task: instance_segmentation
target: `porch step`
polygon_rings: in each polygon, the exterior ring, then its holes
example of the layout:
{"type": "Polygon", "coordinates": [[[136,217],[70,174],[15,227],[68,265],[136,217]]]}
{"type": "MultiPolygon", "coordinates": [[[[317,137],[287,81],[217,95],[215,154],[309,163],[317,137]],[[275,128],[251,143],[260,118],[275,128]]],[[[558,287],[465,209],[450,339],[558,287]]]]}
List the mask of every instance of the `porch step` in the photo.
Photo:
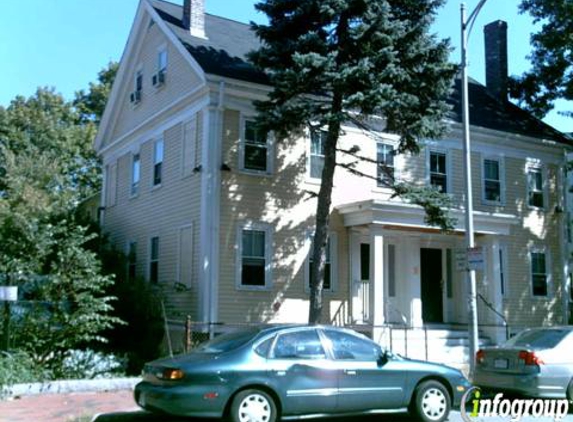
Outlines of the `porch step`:
{"type": "MultiPolygon", "coordinates": [[[[393,352],[409,358],[429,361],[451,365],[458,366],[468,362],[469,346],[469,335],[467,330],[455,330],[442,328],[430,329],[411,329],[405,330],[397,328],[386,333],[385,337],[386,347],[390,348],[393,352]]],[[[491,340],[482,334],[480,334],[479,341],[479,347],[486,346],[492,344],[491,340]]]]}

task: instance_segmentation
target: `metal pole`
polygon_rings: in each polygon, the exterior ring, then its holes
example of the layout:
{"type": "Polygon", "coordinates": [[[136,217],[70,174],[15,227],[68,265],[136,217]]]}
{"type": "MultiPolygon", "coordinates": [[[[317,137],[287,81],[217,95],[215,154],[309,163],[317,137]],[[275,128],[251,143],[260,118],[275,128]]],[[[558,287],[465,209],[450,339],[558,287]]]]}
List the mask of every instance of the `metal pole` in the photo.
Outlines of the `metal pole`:
{"type": "MultiPolygon", "coordinates": [[[[468,80],[467,70],[468,64],[467,58],[468,24],[466,21],[466,8],[464,3],[461,4],[461,45],[462,61],[461,65],[462,75],[462,114],[464,143],[463,143],[466,209],[465,218],[465,229],[466,247],[469,249],[475,246],[474,237],[473,208],[471,166],[470,132],[469,123],[468,80]]],[[[469,286],[468,304],[469,336],[469,353],[470,377],[473,377],[475,366],[475,356],[479,344],[478,333],[477,300],[476,276],[475,271],[470,269],[468,265],[467,272],[467,278],[469,286]]],[[[469,24],[473,26],[473,21],[479,10],[486,1],[482,1],[474,11],[471,16],[469,24]]]]}

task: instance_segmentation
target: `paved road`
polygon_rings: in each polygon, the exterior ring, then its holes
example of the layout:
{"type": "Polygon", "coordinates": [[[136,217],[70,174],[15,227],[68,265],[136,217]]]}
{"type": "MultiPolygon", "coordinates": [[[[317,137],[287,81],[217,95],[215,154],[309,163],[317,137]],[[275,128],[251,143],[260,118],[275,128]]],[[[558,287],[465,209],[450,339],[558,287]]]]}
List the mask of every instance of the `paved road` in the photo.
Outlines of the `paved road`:
{"type": "MultiPolygon", "coordinates": [[[[155,415],[140,411],[136,412],[130,412],[100,415],[94,422],[213,422],[213,420],[203,419],[185,419],[166,416],[155,415]]],[[[393,413],[363,417],[342,418],[314,419],[321,422],[415,422],[416,420],[406,413],[393,413]]],[[[491,417],[486,418],[475,418],[471,421],[480,422],[509,422],[511,418],[491,417]]],[[[553,422],[553,418],[537,418],[529,417],[521,419],[521,422],[553,422]]],[[[448,420],[451,422],[463,422],[459,411],[452,411],[448,420]]],[[[561,420],[563,422],[573,422],[573,414],[570,414],[561,420]]]]}

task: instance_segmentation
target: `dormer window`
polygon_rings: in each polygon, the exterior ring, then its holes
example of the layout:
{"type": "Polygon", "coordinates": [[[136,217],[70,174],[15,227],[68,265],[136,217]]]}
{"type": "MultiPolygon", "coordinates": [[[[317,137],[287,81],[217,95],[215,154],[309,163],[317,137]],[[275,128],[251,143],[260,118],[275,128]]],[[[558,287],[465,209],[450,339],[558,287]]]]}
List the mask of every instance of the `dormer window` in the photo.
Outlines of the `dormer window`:
{"type": "Polygon", "coordinates": [[[162,86],[165,82],[167,67],[168,60],[167,57],[167,52],[166,48],[162,48],[158,53],[157,60],[157,71],[152,77],[152,84],[154,87],[158,87],[162,86]]]}

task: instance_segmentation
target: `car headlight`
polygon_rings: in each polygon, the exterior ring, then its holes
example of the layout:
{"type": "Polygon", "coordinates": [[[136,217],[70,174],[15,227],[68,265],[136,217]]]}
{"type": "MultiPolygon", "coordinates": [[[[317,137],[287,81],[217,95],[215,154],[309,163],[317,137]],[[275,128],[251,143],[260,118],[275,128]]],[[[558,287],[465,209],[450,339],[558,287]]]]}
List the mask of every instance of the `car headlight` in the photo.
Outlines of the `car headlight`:
{"type": "Polygon", "coordinates": [[[167,380],[178,380],[184,378],[184,373],[181,369],[175,368],[163,368],[161,371],[161,369],[156,372],[155,375],[158,379],[167,380]]]}

